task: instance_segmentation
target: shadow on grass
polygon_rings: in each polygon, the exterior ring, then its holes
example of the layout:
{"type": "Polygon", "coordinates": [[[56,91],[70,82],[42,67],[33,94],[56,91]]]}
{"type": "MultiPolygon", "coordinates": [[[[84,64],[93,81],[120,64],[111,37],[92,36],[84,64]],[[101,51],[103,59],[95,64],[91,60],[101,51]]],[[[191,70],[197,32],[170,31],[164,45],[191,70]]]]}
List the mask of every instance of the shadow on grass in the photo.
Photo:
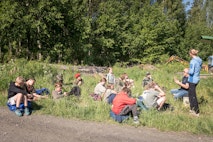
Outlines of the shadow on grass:
{"type": "Polygon", "coordinates": [[[38,105],[36,102],[32,102],[32,109],[33,111],[38,110],[40,110],[44,107],[42,105],[38,105]]]}

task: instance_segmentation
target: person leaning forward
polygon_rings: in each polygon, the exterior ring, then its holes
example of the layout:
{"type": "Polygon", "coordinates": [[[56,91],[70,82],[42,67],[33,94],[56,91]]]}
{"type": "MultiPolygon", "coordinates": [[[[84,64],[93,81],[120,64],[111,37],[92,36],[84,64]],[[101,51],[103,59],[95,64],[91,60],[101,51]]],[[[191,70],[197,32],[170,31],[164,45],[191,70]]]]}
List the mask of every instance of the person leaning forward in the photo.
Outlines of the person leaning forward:
{"type": "Polygon", "coordinates": [[[15,82],[11,82],[9,86],[8,93],[8,103],[10,103],[12,105],[16,105],[16,108],[15,113],[17,116],[21,116],[23,115],[21,111],[20,110],[20,104],[23,103],[24,103],[24,114],[26,115],[30,115],[30,112],[28,106],[27,97],[28,93],[26,91],[23,87],[25,82],[25,79],[22,77],[20,76],[16,78],[15,82]]]}

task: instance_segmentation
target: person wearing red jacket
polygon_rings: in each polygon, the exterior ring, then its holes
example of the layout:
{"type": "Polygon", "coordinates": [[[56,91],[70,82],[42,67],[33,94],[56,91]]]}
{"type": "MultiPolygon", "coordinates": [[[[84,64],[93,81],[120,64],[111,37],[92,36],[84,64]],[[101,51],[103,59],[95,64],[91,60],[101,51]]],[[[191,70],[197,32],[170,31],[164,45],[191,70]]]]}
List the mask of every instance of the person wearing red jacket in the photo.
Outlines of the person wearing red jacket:
{"type": "Polygon", "coordinates": [[[137,102],[135,98],[128,97],[130,96],[128,94],[132,91],[129,88],[125,87],[121,90],[121,92],[116,95],[113,101],[112,106],[112,112],[116,114],[117,115],[122,115],[120,116],[129,115],[127,114],[132,113],[133,117],[134,123],[138,124],[139,123],[138,116],[139,112],[138,114],[137,107],[136,102],[137,102]]]}

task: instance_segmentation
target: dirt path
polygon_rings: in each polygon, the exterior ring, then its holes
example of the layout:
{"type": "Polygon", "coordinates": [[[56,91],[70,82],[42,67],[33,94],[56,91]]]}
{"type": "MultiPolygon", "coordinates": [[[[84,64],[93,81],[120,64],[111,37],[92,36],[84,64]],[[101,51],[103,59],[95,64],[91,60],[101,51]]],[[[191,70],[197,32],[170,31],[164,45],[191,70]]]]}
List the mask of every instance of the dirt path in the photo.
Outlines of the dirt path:
{"type": "Polygon", "coordinates": [[[194,135],[186,133],[165,132],[161,132],[155,129],[148,128],[144,127],[139,127],[137,128],[130,126],[108,124],[86,121],[74,120],[70,120],[51,116],[37,115],[33,114],[30,116],[17,117],[14,113],[9,111],[6,107],[0,107],[0,141],[3,142],[57,142],[119,142],[173,142],[213,142],[213,137],[201,136],[194,135]]]}

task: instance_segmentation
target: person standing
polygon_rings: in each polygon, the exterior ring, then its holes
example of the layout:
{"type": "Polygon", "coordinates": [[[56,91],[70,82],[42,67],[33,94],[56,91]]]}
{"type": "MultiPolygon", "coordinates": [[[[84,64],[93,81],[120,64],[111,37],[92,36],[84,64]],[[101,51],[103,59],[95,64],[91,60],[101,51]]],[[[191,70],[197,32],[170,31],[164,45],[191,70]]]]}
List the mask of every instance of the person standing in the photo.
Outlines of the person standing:
{"type": "Polygon", "coordinates": [[[202,66],[202,60],[201,58],[197,56],[198,52],[198,50],[193,49],[192,48],[189,52],[190,57],[192,58],[190,62],[189,73],[188,81],[189,83],[189,91],[188,91],[190,106],[190,113],[195,116],[199,116],[199,108],[197,98],[196,91],[196,87],[200,80],[200,73],[202,66]]]}
{"type": "Polygon", "coordinates": [[[115,83],[115,77],[113,73],[113,71],[111,67],[109,67],[108,70],[109,71],[106,78],[107,80],[107,84],[111,84],[114,85],[115,83]]]}

